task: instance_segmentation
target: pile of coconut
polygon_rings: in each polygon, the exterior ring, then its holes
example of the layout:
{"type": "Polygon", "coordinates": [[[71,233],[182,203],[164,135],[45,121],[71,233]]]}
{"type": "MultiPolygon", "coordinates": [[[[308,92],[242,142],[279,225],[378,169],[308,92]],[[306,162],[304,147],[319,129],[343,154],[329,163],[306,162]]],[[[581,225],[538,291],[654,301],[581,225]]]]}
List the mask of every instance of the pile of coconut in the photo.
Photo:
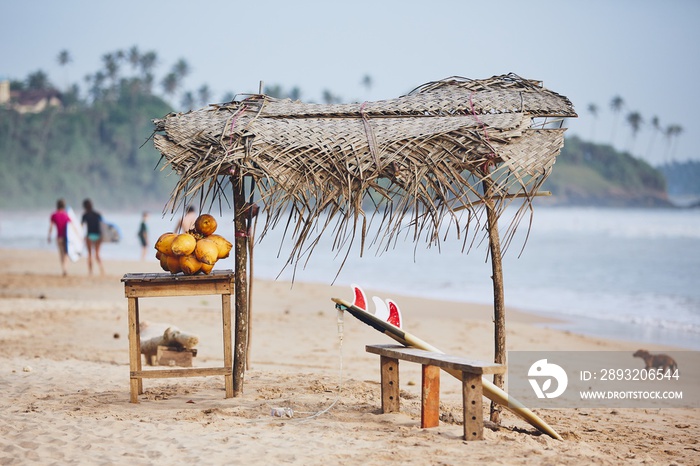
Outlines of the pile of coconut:
{"type": "Polygon", "coordinates": [[[232,248],[232,243],[216,233],[217,223],[214,217],[209,214],[202,214],[195,221],[194,228],[184,233],[178,234],[170,232],[162,234],[158,239],[155,245],[157,251],[156,256],[163,270],[176,274],[181,272],[187,275],[193,275],[199,273],[209,274],[217,260],[228,257],[232,248]]]}

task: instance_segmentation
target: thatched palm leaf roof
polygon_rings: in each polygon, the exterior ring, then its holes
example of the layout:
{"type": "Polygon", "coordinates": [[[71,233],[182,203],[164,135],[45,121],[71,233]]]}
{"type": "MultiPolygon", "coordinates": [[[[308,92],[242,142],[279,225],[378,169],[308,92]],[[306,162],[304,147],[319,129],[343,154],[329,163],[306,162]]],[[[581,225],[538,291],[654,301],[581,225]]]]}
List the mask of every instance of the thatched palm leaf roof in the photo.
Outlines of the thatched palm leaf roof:
{"type": "Polygon", "coordinates": [[[541,118],[576,117],[571,101],[533,82],[511,74],[483,80],[451,78],[424,85],[397,99],[342,105],[307,104],[260,95],[183,114],[170,114],[156,122],[155,146],[181,178],[169,202],[172,210],[194,198],[213,200],[225,195],[229,177],[252,176],[268,214],[265,228],[273,227],[290,214],[296,226],[292,233],[295,242],[290,260],[302,256],[328,226],[333,228],[337,246],[344,245],[359,231],[364,243],[368,219],[378,218],[381,224],[375,239],[382,248],[395,240],[407,216],[412,220],[414,239],[423,238],[430,243],[439,241],[438,232],[445,221],[456,224],[457,231],[480,230],[485,188],[500,212],[513,199],[509,194],[523,194],[522,212],[547,176],[564,143],[563,128],[536,127],[541,118]],[[470,216],[467,222],[457,221],[457,212],[466,208],[470,216]],[[379,207],[370,213],[364,210],[372,203],[379,207]]]}

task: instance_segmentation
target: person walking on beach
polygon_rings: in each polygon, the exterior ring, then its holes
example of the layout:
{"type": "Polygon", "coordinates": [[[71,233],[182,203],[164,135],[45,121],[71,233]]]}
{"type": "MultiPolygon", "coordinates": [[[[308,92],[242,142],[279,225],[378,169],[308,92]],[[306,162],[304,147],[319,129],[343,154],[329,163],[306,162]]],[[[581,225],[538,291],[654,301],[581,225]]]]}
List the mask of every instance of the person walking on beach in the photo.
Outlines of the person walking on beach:
{"type": "Polygon", "coordinates": [[[148,236],[148,229],[147,224],[148,212],[144,211],[142,215],[142,218],[138,232],[138,237],[140,241],[142,249],[141,256],[141,260],[145,260],[147,252],[148,236]]]}
{"type": "Polygon", "coordinates": [[[196,211],[194,206],[190,205],[187,209],[186,213],[178,223],[178,224],[174,233],[187,232],[193,228],[197,217],[196,211]]]}
{"type": "Polygon", "coordinates": [[[66,210],[66,205],[64,199],[58,199],[56,205],[56,210],[50,217],[50,222],[47,241],[50,245],[54,225],[56,228],[56,242],[59,252],[59,259],[63,276],[67,275],[66,261],[67,257],[67,228],[71,220],[66,210]]]}
{"type": "Polygon", "coordinates": [[[100,248],[102,241],[101,227],[102,217],[100,213],[94,210],[92,203],[90,199],[84,199],[83,204],[84,211],[82,218],[81,223],[86,226],[86,244],[88,252],[88,271],[91,276],[93,273],[93,254],[96,262],[99,266],[101,275],[104,275],[104,270],[100,255],[100,248]]]}

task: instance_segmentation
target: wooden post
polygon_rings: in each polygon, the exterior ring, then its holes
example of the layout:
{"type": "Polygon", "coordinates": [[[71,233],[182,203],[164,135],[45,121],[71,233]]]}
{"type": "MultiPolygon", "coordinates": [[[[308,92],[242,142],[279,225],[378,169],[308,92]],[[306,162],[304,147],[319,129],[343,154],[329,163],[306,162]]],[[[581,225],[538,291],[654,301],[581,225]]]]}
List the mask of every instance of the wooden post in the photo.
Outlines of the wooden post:
{"type": "MultiPolygon", "coordinates": [[[[487,211],[487,224],[491,259],[494,303],[494,340],[495,346],[494,363],[506,365],[506,342],[504,290],[501,249],[498,228],[498,215],[496,210],[495,189],[493,181],[487,176],[483,177],[484,189],[484,198],[487,211]]],[[[501,407],[492,401],[490,408],[490,420],[496,424],[500,423],[501,407]]],[[[493,384],[502,389],[504,385],[504,374],[493,374],[493,384]]]]}
{"type": "Polygon", "coordinates": [[[482,385],[481,375],[463,371],[462,376],[463,384],[462,388],[463,398],[463,413],[464,439],[467,441],[478,440],[482,440],[483,438],[482,385]]]}
{"type": "Polygon", "coordinates": [[[440,367],[432,365],[422,365],[421,411],[421,428],[429,428],[438,426],[440,413],[439,409],[440,405],[439,399],[440,389],[440,367]]]}
{"type": "Polygon", "coordinates": [[[230,179],[233,187],[234,221],[234,242],[235,282],[234,286],[235,294],[235,344],[233,362],[233,386],[234,396],[242,395],[245,369],[248,327],[248,298],[247,294],[248,288],[247,263],[248,255],[246,217],[245,207],[246,201],[244,194],[244,183],[243,178],[233,174],[230,179]]]}
{"type": "Polygon", "coordinates": [[[381,391],[382,413],[399,412],[400,408],[399,389],[399,364],[397,359],[383,356],[380,356],[381,391]]]}

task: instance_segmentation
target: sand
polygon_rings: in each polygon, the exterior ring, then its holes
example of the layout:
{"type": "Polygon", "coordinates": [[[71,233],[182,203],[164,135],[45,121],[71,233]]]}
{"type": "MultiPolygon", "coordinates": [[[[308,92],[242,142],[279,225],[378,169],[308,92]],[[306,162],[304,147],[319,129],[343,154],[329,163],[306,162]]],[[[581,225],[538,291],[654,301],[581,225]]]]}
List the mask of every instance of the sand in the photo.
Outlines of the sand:
{"type": "MultiPolygon", "coordinates": [[[[129,403],[127,303],[120,280],[124,273],[158,271],[157,262],[105,262],[106,276],[88,277],[85,262],[69,264],[69,277],[61,277],[56,253],[36,251],[0,250],[3,266],[0,283],[0,465],[17,464],[341,464],[354,465],[413,464],[656,464],[700,464],[700,411],[691,409],[535,409],[565,440],[553,440],[506,411],[499,427],[487,422],[483,442],[462,441],[460,384],[445,373],[442,378],[440,427],[420,429],[420,368],[414,364],[401,365],[401,413],[381,414],[378,357],[365,353],[364,345],[393,342],[348,315],[343,320],[342,346],[337,328],[337,314],[330,297],[350,298],[349,287],[319,284],[255,281],[251,366],[246,372],[243,396],[225,399],[223,377],[145,379],[140,404],[129,403]],[[293,418],[271,417],[271,408],[291,408],[293,418]]],[[[447,352],[476,359],[492,360],[493,330],[489,306],[392,296],[401,305],[407,329],[447,352]]],[[[222,355],[220,301],[214,295],[194,298],[150,298],[141,300],[141,320],[173,324],[201,338],[194,366],[209,367],[220,365],[222,355]]],[[[637,350],[640,344],[586,337],[549,328],[543,319],[508,308],[508,349],[513,350],[637,350]]],[[[368,294],[386,295],[379,290],[367,289],[368,294]]]]}

